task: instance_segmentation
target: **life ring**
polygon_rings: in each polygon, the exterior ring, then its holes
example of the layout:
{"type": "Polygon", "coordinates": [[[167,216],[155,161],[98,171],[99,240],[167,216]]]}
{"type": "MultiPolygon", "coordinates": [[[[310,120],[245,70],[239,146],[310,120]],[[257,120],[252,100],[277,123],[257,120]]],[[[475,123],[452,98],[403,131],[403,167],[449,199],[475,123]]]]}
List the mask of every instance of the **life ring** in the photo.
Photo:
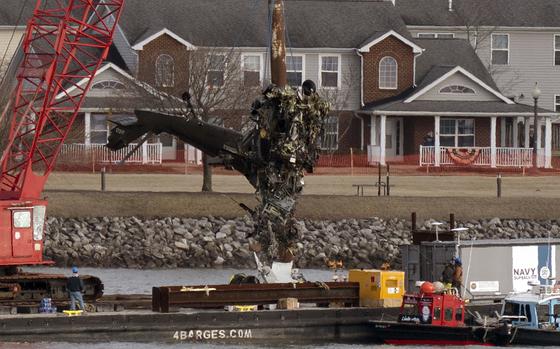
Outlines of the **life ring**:
{"type": "Polygon", "coordinates": [[[456,148],[447,148],[447,152],[454,163],[461,165],[470,165],[475,162],[480,154],[480,149],[456,148]]]}

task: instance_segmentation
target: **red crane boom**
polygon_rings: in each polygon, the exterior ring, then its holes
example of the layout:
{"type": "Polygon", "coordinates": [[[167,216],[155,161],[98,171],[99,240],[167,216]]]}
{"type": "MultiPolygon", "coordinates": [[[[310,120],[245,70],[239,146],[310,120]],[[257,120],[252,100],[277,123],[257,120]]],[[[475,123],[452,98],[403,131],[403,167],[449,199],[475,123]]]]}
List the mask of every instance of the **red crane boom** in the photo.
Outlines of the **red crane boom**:
{"type": "Polygon", "coordinates": [[[40,197],[49,175],[53,170],[61,147],[67,137],[95,74],[107,56],[123,6],[124,0],[37,0],[32,17],[29,21],[23,40],[23,59],[17,72],[17,84],[10,102],[10,126],[8,143],[2,154],[0,172],[0,266],[38,264],[43,263],[43,234],[46,203],[40,197]],[[67,92],[70,87],[75,88],[71,95],[67,92]]]}

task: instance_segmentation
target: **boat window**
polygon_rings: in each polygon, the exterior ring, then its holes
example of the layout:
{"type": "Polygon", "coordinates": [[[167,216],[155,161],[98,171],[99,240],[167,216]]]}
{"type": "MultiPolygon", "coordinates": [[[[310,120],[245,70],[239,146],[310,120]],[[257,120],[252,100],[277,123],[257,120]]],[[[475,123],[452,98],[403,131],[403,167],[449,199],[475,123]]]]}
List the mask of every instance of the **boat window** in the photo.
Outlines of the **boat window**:
{"type": "Polygon", "coordinates": [[[402,314],[405,315],[418,315],[418,308],[416,304],[404,304],[402,311],[402,314]]]}
{"type": "Polygon", "coordinates": [[[453,309],[451,308],[445,308],[444,319],[446,321],[452,321],[453,317],[453,309]]]}
{"type": "Polygon", "coordinates": [[[532,322],[532,319],[531,308],[529,304],[525,304],[524,310],[522,314],[522,315],[526,316],[527,320],[527,322],[532,322]]]}
{"type": "Polygon", "coordinates": [[[455,319],[457,321],[462,321],[462,317],[463,309],[459,307],[460,308],[456,308],[455,319]]]}
{"type": "Polygon", "coordinates": [[[441,308],[439,307],[437,307],[434,309],[433,320],[439,320],[441,316],[441,308]]]}
{"type": "Polygon", "coordinates": [[[546,322],[550,321],[549,320],[549,316],[546,315],[550,313],[549,309],[549,305],[547,304],[539,304],[537,308],[537,312],[538,318],[539,323],[546,322]]]}
{"type": "Polygon", "coordinates": [[[503,316],[519,316],[520,310],[520,305],[517,303],[506,302],[504,307],[503,316]]]}

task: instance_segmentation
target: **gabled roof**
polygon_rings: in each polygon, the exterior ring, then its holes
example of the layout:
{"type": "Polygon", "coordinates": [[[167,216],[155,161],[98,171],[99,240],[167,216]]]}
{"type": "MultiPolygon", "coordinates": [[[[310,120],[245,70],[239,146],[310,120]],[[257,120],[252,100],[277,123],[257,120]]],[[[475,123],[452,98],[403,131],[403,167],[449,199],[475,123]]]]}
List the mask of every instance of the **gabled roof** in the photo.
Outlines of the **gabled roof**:
{"type": "MultiPolygon", "coordinates": [[[[110,62],[105,64],[99,68],[95,75],[97,76],[110,69],[114,70],[122,76],[130,80],[135,80],[132,76],[122,69],[115,64],[110,62]]],[[[67,94],[70,94],[77,89],[77,85],[78,86],[83,87],[89,79],[85,78],[77,82],[76,86],[72,86],[66,89],[65,93],[60,93],[54,98],[59,99],[63,97],[67,94]]]]}
{"type": "Polygon", "coordinates": [[[414,42],[426,50],[417,58],[416,65],[416,81],[419,83],[417,88],[421,88],[437,79],[455,67],[460,66],[492,88],[498,90],[496,83],[468,41],[463,39],[414,39],[414,42]]]}
{"type": "Polygon", "coordinates": [[[446,79],[455,74],[460,73],[464,75],[481,87],[495,96],[502,101],[507,104],[515,104],[513,101],[504,96],[498,91],[494,89],[486,84],[481,80],[460,66],[456,66],[438,78],[428,84],[423,84],[423,87],[419,88],[407,98],[404,101],[404,103],[408,103],[412,102],[424,94],[429,91],[441,82],[445,81],[446,79]]]}
{"type": "Polygon", "coordinates": [[[398,33],[393,30],[391,30],[385,33],[377,33],[372,37],[365,42],[359,49],[360,52],[369,52],[371,48],[380,42],[384,40],[390,36],[392,36],[396,38],[405,44],[412,48],[414,53],[422,53],[423,49],[410,40],[404,37],[398,33]]]}
{"type": "Polygon", "coordinates": [[[194,50],[195,46],[190,43],[168,29],[164,28],[157,31],[147,31],[138,41],[132,48],[135,50],[143,50],[144,46],[147,44],[163,35],[167,35],[171,37],[183,45],[189,50],[194,50]]]}
{"type": "Polygon", "coordinates": [[[473,26],[530,27],[560,27],[560,1],[556,0],[452,0],[453,11],[449,11],[449,0],[396,0],[396,8],[407,25],[430,26],[464,26],[467,22],[473,26]]]}
{"type": "MultiPolygon", "coordinates": [[[[268,47],[268,1],[260,0],[168,0],[162,1],[128,0],[120,24],[131,43],[136,44],[146,38],[146,32],[155,33],[166,27],[184,40],[196,46],[237,47],[268,47]]],[[[375,33],[393,30],[406,37],[410,37],[408,30],[392,4],[385,1],[367,1],[353,2],[341,0],[337,1],[308,0],[302,1],[291,0],[285,2],[285,14],[287,26],[288,45],[295,48],[356,48],[375,33]]]]}

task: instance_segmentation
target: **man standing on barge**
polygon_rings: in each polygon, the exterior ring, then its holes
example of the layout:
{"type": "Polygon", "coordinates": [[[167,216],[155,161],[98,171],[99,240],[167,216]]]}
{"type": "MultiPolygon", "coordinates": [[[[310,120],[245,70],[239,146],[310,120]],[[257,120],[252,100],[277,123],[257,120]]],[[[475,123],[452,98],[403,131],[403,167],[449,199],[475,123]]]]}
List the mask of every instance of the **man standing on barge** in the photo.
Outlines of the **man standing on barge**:
{"type": "Polygon", "coordinates": [[[70,295],[70,310],[75,310],[75,303],[79,301],[80,310],[85,311],[82,293],[84,290],[84,283],[80,278],[78,273],[78,269],[75,265],[72,269],[72,276],[68,278],[67,284],[66,286],[68,291],[70,295]]]}

